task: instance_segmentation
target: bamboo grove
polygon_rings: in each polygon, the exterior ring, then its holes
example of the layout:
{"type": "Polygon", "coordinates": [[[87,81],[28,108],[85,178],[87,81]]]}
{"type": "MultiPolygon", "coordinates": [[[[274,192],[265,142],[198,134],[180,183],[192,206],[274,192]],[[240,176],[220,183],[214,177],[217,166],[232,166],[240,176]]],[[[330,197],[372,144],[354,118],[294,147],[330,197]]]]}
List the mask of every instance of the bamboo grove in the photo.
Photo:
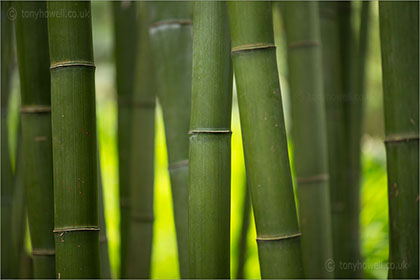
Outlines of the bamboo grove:
{"type": "MultiPolygon", "coordinates": [[[[163,122],[170,200],[166,215],[173,214],[178,269],[181,278],[209,279],[246,278],[249,227],[255,224],[258,264],[261,278],[365,278],[361,231],[364,132],[366,119],[368,61],[375,4],[369,1],[357,4],[352,1],[325,2],[309,1],[126,1],[105,3],[110,14],[113,49],[111,65],[115,81],[116,148],[117,192],[116,205],[119,250],[116,257],[111,254],[110,238],[109,197],[101,156],[101,145],[97,114],[98,88],[94,49],[95,17],[89,1],[1,1],[1,278],[152,278],[157,240],[156,192],[159,179],[157,172],[159,121],[163,122]],[[246,177],[241,185],[240,227],[238,241],[232,242],[233,186],[237,179],[232,172],[232,138],[233,108],[238,108],[246,177]],[[18,106],[12,106],[14,72],[18,73],[18,106]],[[18,110],[15,131],[11,127],[12,110],[18,110]],[[233,259],[232,250],[238,250],[237,259],[233,259]],[[286,76],[281,75],[282,67],[287,67],[286,76]],[[273,13],[282,20],[273,20],[273,13]]],[[[388,278],[419,278],[419,3],[385,1],[378,4],[384,121],[389,228],[388,278]]]]}

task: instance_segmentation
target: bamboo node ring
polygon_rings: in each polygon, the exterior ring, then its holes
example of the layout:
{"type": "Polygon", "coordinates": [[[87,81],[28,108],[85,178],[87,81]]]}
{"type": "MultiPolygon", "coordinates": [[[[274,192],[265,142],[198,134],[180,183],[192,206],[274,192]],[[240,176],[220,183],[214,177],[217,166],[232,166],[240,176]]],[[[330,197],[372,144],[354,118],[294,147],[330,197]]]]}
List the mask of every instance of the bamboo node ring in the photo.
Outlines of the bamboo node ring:
{"type": "Polygon", "coordinates": [[[85,231],[98,231],[101,229],[97,226],[81,226],[79,227],[71,227],[57,228],[52,231],[55,233],[64,233],[68,232],[85,231]]]}
{"type": "Polygon", "coordinates": [[[56,62],[51,64],[50,66],[50,70],[52,70],[64,67],[84,67],[93,68],[97,67],[93,64],[95,63],[84,61],[64,61],[62,62],[56,62]]]}
{"type": "Polygon", "coordinates": [[[145,214],[138,213],[140,214],[133,214],[131,217],[132,221],[136,222],[143,223],[153,222],[154,220],[154,215],[152,214],[143,213],[145,214]]]}
{"type": "Polygon", "coordinates": [[[42,105],[29,105],[25,106],[22,106],[20,110],[21,113],[26,113],[24,114],[33,113],[49,113],[51,112],[51,108],[50,106],[42,105]]]}
{"type": "Polygon", "coordinates": [[[182,161],[178,161],[173,163],[168,166],[168,169],[170,172],[181,168],[188,167],[189,161],[187,160],[180,160],[182,161]]]}
{"type": "Polygon", "coordinates": [[[292,50],[293,49],[306,48],[311,47],[315,47],[320,46],[320,42],[319,41],[309,40],[304,40],[300,41],[297,41],[289,44],[288,47],[288,48],[292,50]]]}
{"type": "Polygon", "coordinates": [[[256,238],[257,242],[260,241],[279,241],[288,239],[297,238],[301,236],[301,233],[295,233],[297,234],[293,234],[278,236],[272,236],[258,237],[256,238]]]}
{"type": "Polygon", "coordinates": [[[274,49],[277,47],[273,44],[269,43],[256,43],[254,44],[249,44],[238,46],[232,48],[231,51],[232,54],[240,52],[250,51],[257,50],[271,49],[275,48],[274,49]]]}
{"type": "Polygon", "coordinates": [[[32,256],[54,256],[55,254],[55,250],[53,249],[35,249],[33,250],[32,251],[32,256]]]}
{"type": "Polygon", "coordinates": [[[329,175],[324,173],[325,174],[319,174],[311,176],[305,177],[298,177],[297,179],[297,183],[300,184],[309,184],[313,183],[324,182],[329,180],[329,175]]]}
{"type": "Polygon", "coordinates": [[[419,139],[419,135],[390,135],[385,138],[385,144],[392,143],[408,142],[413,141],[418,141],[419,139]]]}
{"type": "Polygon", "coordinates": [[[188,19],[175,19],[171,20],[166,20],[158,21],[150,25],[149,28],[150,29],[156,28],[161,26],[176,25],[192,25],[192,21],[188,19]]]}
{"type": "Polygon", "coordinates": [[[198,134],[232,134],[232,131],[229,129],[193,129],[188,132],[189,135],[198,134]]]}

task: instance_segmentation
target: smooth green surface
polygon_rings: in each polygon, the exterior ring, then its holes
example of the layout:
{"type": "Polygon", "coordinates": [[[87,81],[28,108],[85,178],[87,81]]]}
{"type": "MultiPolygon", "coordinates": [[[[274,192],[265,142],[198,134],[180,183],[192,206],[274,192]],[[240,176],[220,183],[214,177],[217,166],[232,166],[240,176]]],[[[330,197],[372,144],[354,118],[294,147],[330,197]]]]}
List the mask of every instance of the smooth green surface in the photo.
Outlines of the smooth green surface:
{"type": "Polygon", "coordinates": [[[291,100],[292,131],[295,173],[297,184],[297,189],[299,204],[299,217],[302,234],[302,254],[305,278],[332,278],[334,273],[325,268],[325,263],[332,258],[332,241],[327,158],[326,120],[325,116],[320,39],[320,29],[318,11],[318,2],[286,2],[284,12],[288,50],[288,76],[291,100]]]}
{"type": "Polygon", "coordinates": [[[12,221],[11,209],[13,192],[13,175],[9,151],[8,122],[8,113],[10,90],[10,83],[12,71],[12,58],[13,50],[12,46],[13,30],[12,22],[8,17],[8,12],[11,7],[11,1],[1,1],[1,58],[2,56],[1,65],[1,245],[1,278],[11,278],[13,274],[13,266],[14,266],[12,254],[14,252],[10,241],[12,237],[11,227],[12,221]]]}
{"type": "Polygon", "coordinates": [[[389,278],[419,278],[419,272],[419,145],[419,35],[419,2],[380,2],[379,9],[383,79],[385,126],[388,180],[389,221],[390,227],[389,278]],[[401,141],[388,141],[393,139],[401,139],[401,141]]]}
{"type": "Polygon", "coordinates": [[[97,163],[95,99],[95,84],[94,67],[79,64],[93,64],[92,32],[90,6],[90,2],[47,2],[48,13],[74,13],[75,17],[48,17],[48,29],[50,56],[50,61],[52,66],[63,63],[72,63],[77,65],[63,66],[51,69],[52,144],[53,148],[54,188],[54,204],[55,214],[54,225],[55,235],[56,257],[56,272],[58,278],[100,278],[99,242],[98,219],[97,163]]]}
{"type": "Polygon", "coordinates": [[[189,157],[190,157],[188,203],[188,237],[190,278],[230,278],[230,224],[231,132],[232,76],[232,69],[230,57],[230,41],[226,2],[195,2],[194,7],[192,90],[189,157]]]}
{"type": "Polygon", "coordinates": [[[152,53],[157,82],[156,86],[157,94],[164,118],[166,140],[168,155],[168,165],[170,176],[178,249],[180,272],[182,278],[188,278],[188,208],[186,202],[188,198],[188,145],[188,133],[190,118],[191,86],[192,50],[191,2],[167,2],[147,2],[149,16],[149,30],[152,53]]]}
{"type": "Polygon", "coordinates": [[[118,101],[118,156],[120,207],[120,264],[121,270],[120,277],[126,278],[127,263],[128,237],[130,221],[130,187],[129,183],[130,169],[130,151],[131,127],[133,105],[132,98],[134,90],[134,82],[137,51],[138,24],[136,2],[132,1],[114,1],[112,5],[114,25],[114,55],[116,71],[116,81],[118,101]]]}
{"type": "Polygon", "coordinates": [[[243,193],[243,199],[242,218],[241,225],[240,234],[239,238],[237,242],[238,252],[238,261],[237,268],[235,276],[236,279],[245,279],[244,271],[245,266],[247,259],[248,252],[247,243],[248,233],[250,224],[251,204],[249,190],[248,186],[246,184],[246,178],[244,186],[245,190],[243,193]]]}
{"type": "MultiPolygon", "coordinates": [[[[275,48],[233,52],[233,63],[236,79],[247,176],[250,189],[258,238],[280,238],[280,240],[271,241],[265,240],[258,241],[258,245],[261,273],[262,278],[299,278],[303,277],[299,231],[290,170],[279,80],[276,62],[275,48]]],[[[274,45],[271,8],[271,2],[228,2],[229,19],[232,42],[232,48],[256,44],[274,45]]]]}
{"type": "Polygon", "coordinates": [[[111,274],[109,257],[108,250],[108,240],[106,231],[107,227],[105,216],[104,202],[103,195],[103,188],[100,164],[99,158],[98,160],[98,199],[99,201],[98,206],[99,224],[100,230],[99,234],[100,250],[100,256],[101,278],[104,279],[111,279],[111,274]]]}
{"type": "Polygon", "coordinates": [[[133,95],[133,102],[134,106],[132,114],[131,129],[131,135],[129,151],[131,151],[130,164],[130,178],[129,176],[131,213],[130,216],[130,227],[129,245],[127,259],[126,277],[131,278],[149,278],[150,276],[154,213],[153,205],[154,181],[154,159],[155,97],[156,93],[155,86],[155,79],[151,57],[149,35],[147,32],[147,16],[145,2],[138,6],[140,17],[139,39],[138,51],[139,55],[135,77],[135,89],[133,95]]]}
{"type": "MultiPolygon", "coordinates": [[[[51,135],[51,112],[22,112],[21,114],[24,162],[24,182],[27,200],[28,217],[34,264],[34,278],[55,278],[54,238],[53,234],[54,222],[54,208],[53,175],[51,135]]],[[[16,23],[16,35],[21,91],[21,105],[23,109],[33,106],[50,106],[50,82],[47,19],[18,16],[16,23]]],[[[22,11],[46,11],[46,2],[16,2],[19,16],[22,11]]]]}

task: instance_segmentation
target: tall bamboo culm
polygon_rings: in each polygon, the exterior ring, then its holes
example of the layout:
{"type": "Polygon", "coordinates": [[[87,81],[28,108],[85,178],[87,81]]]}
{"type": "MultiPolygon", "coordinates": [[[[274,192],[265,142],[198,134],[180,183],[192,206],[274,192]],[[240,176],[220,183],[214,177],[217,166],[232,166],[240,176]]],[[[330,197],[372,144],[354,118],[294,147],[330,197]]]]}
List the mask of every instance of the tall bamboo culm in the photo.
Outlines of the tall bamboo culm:
{"type": "Polygon", "coordinates": [[[104,202],[104,196],[101,172],[100,162],[100,158],[98,155],[98,172],[97,170],[98,178],[98,206],[99,224],[100,230],[99,234],[100,252],[100,259],[101,279],[111,279],[110,263],[108,249],[107,227],[106,222],[104,202]]]}
{"type": "Polygon", "coordinates": [[[164,122],[168,155],[168,167],[170,176],[178,250],[178,256],[181,278],[189,278],[188,269],[188,207],[186,203],[188,199],[188,132],[190,121],[192,52],[191,2],[147,2],[149,16],[149,31],[153,58],[157,81],[166,81],[157,83],[157,94],[162,110],[164,122]]]}
{"type": "Polygon", "coordinates": [[[245,190],[243,196],[242,220],[241,229],[237,245],[238,255],[238,261],[235,279],[245,279],[245,265],[247,260],[248,250],[247,245],[248,235],[250,224],[251,209],[250,192],[246,182],[246,177],[244,186],[245,190]]]}
{"type": "Polygon", "coordinates": [[[292,112],[292,134],[294,146],[294,158],[299,206],[299,217],[302,234],[302,256],[305,274],[305,278],[333,278],[333,272],[325,267],[326,262],[332,259],[332,244],[331,221],[328,174],[327,137],[322,74],[322,63],[320,41],[320,29],[317,2],[287,2],[284,6],[284,12],[288,50],[288,67],[292,112]]]}
{"type": "Polygon", "coordinates": [[[50,55],[52,127],[52,132],[54,192],[54,205],[55,213],[54,226],[56,257],[56,272],[58,278],[100,278],[99,244],[97,171],[97,152],[95,98],[95,88],[92,37],[91,10],[89,1],[71,1],[67,2],[47,2],[48,14],[71,13],[75,17],[48,17],[48,31],[50,55]]]}
{"type": "Polygon", "coordinates": [[[50,82],[47,18],[21,17],[22,11],[46,11],[46,1],[40,1],[36,2],[16,2],[18,17],[16,23],[16,38],[21,90],[21,112],[24,164],[24,182],[27,199],[28,218],[32,248],[32,254],[35,278],[55,278],[55,255],[53,230],[54,226],[54,203],[52,149],[50,93],[50,82]]]}
{"type": "Polygon", "coordinates": [[[121,278],[126,278],[127,262],[128,239],[130,219],[130,187],[129,183],[130,161],[130,144],[132,124],[132,120],[134,83],[136,59],[137,53],[138,22],[137,15],[137,5],[139,4],[134,1],[114,1],[112,5],[114,21],[114,49],[116,69],[116,81],[118,101],[118,145],[120,212],[120,266],[121,270],[119,274],[121,278]]]}
{"type": "Polygon", "coordinates": [[[129,233],[127,262],[126,273],[126,278],[150,278],[151,257],[153,234],[153,223],[154,219],[153,208],[154,166],[155,104],[156,95],[154,75],[147,24],[148,20],[146,6],[145,2],[138,2],[138,11],[140,18],[139,24],[138,51],[139,54],[134,81],[135,85],[132,102],[133,106],[131,126],[131,135],[129,151],[131,151],[130,162],[130,175],[129,179],[130,191],[130,203],[131,207],[129,233]]]}
{"type": "Polygon", "coordinates": [[[382,57],[385,127],[385,142],[387,157],[388,187],[390,237],[389,263],[393,266],[388,273],[388,278],[419,278],[419,272],[419,2],[379,2],[380,36],[382,57]]]}
{"type": "Polygon", "coordinates": [[[188,237],[190,278],[230,278],[230,225],[231,135],[232,69],[230,57],[230,41],[226,2],[195,2],[193,12],[194,16],[193,35],[193,51],[192,90],[189,156],[190,162],[189,170],[188,223],[188,237]]]}
{"type": "Polygon", "coordinates": [[[12,225],[12,215],[13,177],[10,155],[10,148],[8,139],[8,113],[10,90],[10,85],[12,73],[13,41],[13,22],[8,16],[9,10],[12,6],[10,1],[1,1],[1,278],[13,278],[13,253],[12,242],[9,242],[12,238],[11,223],[12,225]]]}
{"type": "Polygon", "coordinates": [[[237,86],[240,117],[242,130],[247,178],[250,189],[255,218],[260,265],[262,278],[303,278],[300,238],[301,234],[298,225],[290,169],[280,87],[276,62],[276,57],[273,32],[271,2],[228,2],[229,19],[232,42],[232,56],[237,86]]]}

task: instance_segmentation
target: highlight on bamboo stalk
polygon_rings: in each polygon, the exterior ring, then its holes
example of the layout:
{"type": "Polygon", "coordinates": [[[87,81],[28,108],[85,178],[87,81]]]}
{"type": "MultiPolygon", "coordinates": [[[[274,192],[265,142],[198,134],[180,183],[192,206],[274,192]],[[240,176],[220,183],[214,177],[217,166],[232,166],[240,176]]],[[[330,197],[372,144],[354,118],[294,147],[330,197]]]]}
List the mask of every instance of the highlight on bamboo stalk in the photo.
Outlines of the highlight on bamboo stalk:
{"type": "Polygon", "coordinates": [[[326,122],[324,104],[324,91],[322,81],[322,68],[320,42],[320,29],[317,2],[287,2],[284,6],[284,18],[286,29],[288,52],[288,70],[291,101],[292,133],[295,171],[299,204],[299,217],[302,234],[302,255],[304,270],[306,278],[333,278],[333,272],[325,268],[325,263],[332,258],[332,244],[330,206],[328,172],[326,122]]]}
{"type": "Polygon", "coordinates": [[[91,17],[90,11],[91,6],[89,1],[83,2],[73,1],[71,2],[47,2],[49,14],[60,13],[76,13],[79,17],[48,17],[48,33],[50,57],[51,93],[51,103],[54,194],[54,226],[56,261],[56,278],[100,278],[98,207],[96,117],[95,112],[95,84],[93,54],[91,17]]]}
{"type": "Polygon", "coordinates": [[[130,169],[130,144],[132,131],[132,125],[133,97],[135,82],[135,72],[137,51],[138,23],[137,9],[138,3],[134,1],[114,1],[112,5],[114,25],[114,51],[116,74],[116,78],[118,105],[118,160],[119,182],[120,210],[120,264],[121,270],[119,274],[121,278],[127,278],[127,267],[128,263],[127,254],[129,243],[130,207],[130,191],[131,187],[129,183],[130,169]]]}
{"type": "Polygon", "coordinates": [[[188,197],[188,168],[189,164],[188,157],[188,133],[190,121],[192,53],[192,41],[191,10],[193,2],[164,2],[147,2],[147,11],[150,16],[148,21],[150,38],[152,60],[156,75],[156,81],[166,81],[165,83],[157,82],[156,87],[157,96],[162,110],[165,132],[168,157],[168,167],[170,179],[176,232],[180,278],[189,278],[188,255],[188,208],[186,204],[188,197]]]}
{"type": "Polygon", "coordinates": [[[230,278],[230,195],[231,129],[232,79],[232,69],[230,57],[230,41],[226,2],[195,2],[193,12],[193,57],[191,111],[189,159],[188,220],[189,278],[217,278],[221,279],[230,278]]]}
{"type": "MultiPolygon", "coordinates": [[[[55,278],[55,255],[53,230],[54,226],[54,203],[53,180],[52,147],[50,93],[50,84],[48,38],[47,19],[18,16],[16,23],[16,30],[17,52],[19,68],[21,92],[21,114],[24,164],[24,182],[27,198],[28,217],[32,248],[32,255],[35,278],[55,278]]],[[[19,16],[22,11],[46,11],[46,2],[41,0],[36,2],[16,2],[19,16]]]]}
{"type": "Polygon", "coordinates": [[[264,278],[299,278],[303,276],[300,239],[301,235],[298,225],[287,147],[287,143],[275,51],[272,21],[271,2],[227,2],[232,45],[232,56],[237,88],[247,178],[251,193],[251,197],[255,218],[261,275],[264,278]]]}
{"type": "Polygon", "coordinates": [[[390,268],[388,274],[388,278],[419,278],[419,272],[419,122],[419,2],[380,2],[379,7],[380,31],[383,77],[384,110],[385,120],[385,141],[387,161],[389,217],[389,260],[390,268]]]}

